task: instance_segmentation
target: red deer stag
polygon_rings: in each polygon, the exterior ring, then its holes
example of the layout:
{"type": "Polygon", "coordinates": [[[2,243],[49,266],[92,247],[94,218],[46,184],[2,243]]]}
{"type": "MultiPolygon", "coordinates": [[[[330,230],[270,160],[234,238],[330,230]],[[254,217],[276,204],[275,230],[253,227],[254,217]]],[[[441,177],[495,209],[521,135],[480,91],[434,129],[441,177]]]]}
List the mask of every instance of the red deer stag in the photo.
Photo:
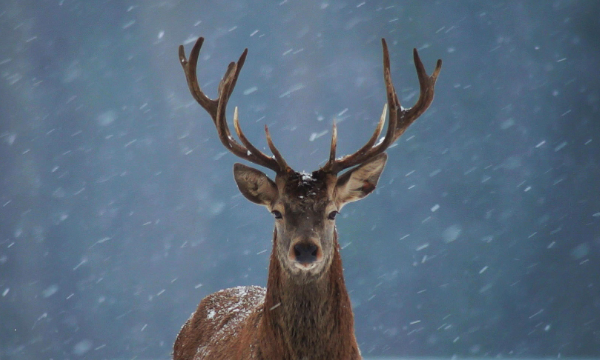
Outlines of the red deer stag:
{"type": "Polygon", "coordinates": [[[382,38],[384,79],[387,93],[387,102],[374,133],[364,146],[352,155],[336,158],[337,131],[334,122],[329,158],[325,165],[310,174],[299,173],[290,168],[273,143],[268,130],[265,125],[267,143],[274,156],[268,156],[251,144],[240,128],[237,107],[234,112],[233,123],[239,142],[233,138],[226,120],[226,108],[247,55],[247,48],[237,62],[230,63],[219,85],[217,99],[209,99],[199,87],[196,72],[197,61],[204,38],[198,38],[187,60],[183,46],[179,46],[179,56],[192,96],[211,116],[223,145],[236,156],[276,172],[274,181],[258,170],[238,163],[234,165],[234,178],[241,193],[250,201],[266,207],[275,217],[274,235],[266,289],[253,286],[222,290],[204,298],[179,333],[174,346],[174,359],[181,360],[203,359],[222,360],[260,359],[269,360],[352,360],[361,358],[354,332],[354,322],[350,299],[345,286],[337,232],[335,226],[335,217],[345,204],[362,199],[374,190],[387,160],[386,150],[430,105],[434,96],[434,88],[442,63],[439,59],[432,75],[428,76],[416,50],[413,55],[420,86],[420,96],[415,106],[409,109],[402,108],[391,80],[389,55],[386,43],[382,38]],[[389,123],[384,137],[378,142],[389,110],[389,123]],[[349,170],[338,176],[345,168],[349,170]]]}

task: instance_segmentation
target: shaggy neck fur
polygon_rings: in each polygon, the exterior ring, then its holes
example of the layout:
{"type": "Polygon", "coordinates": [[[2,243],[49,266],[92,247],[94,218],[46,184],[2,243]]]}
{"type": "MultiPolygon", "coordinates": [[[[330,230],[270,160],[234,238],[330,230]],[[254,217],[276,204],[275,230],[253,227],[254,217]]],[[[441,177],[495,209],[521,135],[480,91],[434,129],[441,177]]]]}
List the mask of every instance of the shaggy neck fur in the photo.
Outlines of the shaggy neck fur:
{"type": "Polygon", "coordinates": [[[336,233],[334,234],[334,253],[331,266],[321,278],[306,284],[295,283],[282,268],[277,258],[277,238],[273,242],[273,249],[270,262],[267,290],[260,327],[259,351],[264,359],[312,359],[361,359],[354,333],[353,317],[350,300],[344,283],[342,265],[336,233]]]}

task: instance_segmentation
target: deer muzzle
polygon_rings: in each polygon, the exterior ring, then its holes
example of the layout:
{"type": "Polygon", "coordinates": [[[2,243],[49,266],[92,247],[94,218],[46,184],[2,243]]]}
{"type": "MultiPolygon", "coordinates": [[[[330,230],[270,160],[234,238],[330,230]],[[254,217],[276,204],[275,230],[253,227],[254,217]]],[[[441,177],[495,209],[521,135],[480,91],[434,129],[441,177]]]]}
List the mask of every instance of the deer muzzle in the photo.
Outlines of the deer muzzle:
{"type": "Polygon", "coordinates": [[[323,257],[321,248],[318,244],[318,241],[311,239],[304,240],[296,241],[290,246],[289,259],[293,262],[299,267],[307,270],[313,268],[323,257]]]}

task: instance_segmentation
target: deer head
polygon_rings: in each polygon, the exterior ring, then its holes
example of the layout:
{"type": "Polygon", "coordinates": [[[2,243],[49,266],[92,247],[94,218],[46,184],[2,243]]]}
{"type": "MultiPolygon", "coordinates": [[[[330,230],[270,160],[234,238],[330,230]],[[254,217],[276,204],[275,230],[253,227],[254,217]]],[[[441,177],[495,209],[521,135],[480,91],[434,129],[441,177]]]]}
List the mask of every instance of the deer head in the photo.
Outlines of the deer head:
{"type": "Polygon", "coordinates": [[[187,60],[183,47],[179,47],[179,55],[191,93],[199,104],[209,113],[216,127],[220,140],[226,148],[238,157],[274,171],[274,181],[259,170],[238,163],[234,165],[234,177],[240,191],[250,201],[265,206],[275,219],[274,249],[281,267],[294,282],[305,283],[321,278],[328,270],[337,246],[335,218],[345,204],[362,199],[374,190],[388,158],[384,151],[399,138],[404,132],[429,106],[433,100],[435,83],[443,63],[439,59],[432,75],[428,76],[416,50],[413,51],[415,65],[420,84],[420,95],[416,105],[409,109],[402,108],[391,80],[389,55],[386,42],[382,38],[384,78],[387,95],[387,100],[375,131],[366,144],[352,155],[336,158],[337,130],[334,122],[329,158],[325,165],[310,174],[296,172],[289,166],[273,143],[267,127],[265,126],[267,142],[273,156],[268,156],[251,144],[240,128],[237,107],[234,111],[233,122],[239,142],[232,137],[225,117],[226,107],[248,52],[246,48],[238,61],[230,63],[219,85],[217,99],[209,99],[199,87],[196,72],[197,60],[204,39],[199,37],[187,60]],[[383,138],[379,141],[389,109],[389,123],[383,138]]]}

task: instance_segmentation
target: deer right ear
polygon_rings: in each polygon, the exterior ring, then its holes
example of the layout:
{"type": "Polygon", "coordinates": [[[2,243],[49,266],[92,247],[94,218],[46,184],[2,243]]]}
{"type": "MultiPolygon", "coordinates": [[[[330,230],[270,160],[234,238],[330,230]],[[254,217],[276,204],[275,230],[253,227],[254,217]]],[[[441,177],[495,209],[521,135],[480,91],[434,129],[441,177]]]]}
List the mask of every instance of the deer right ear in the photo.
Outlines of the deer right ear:
{"type": "Polygon", "coordinates": [[[276,185],[267,175],[260,171],[237,162],[234,166],[234,177],[240,191],[246,198],[252,202],[260,205],[269,206],[276,200],[278,193],[276,185]]]}

